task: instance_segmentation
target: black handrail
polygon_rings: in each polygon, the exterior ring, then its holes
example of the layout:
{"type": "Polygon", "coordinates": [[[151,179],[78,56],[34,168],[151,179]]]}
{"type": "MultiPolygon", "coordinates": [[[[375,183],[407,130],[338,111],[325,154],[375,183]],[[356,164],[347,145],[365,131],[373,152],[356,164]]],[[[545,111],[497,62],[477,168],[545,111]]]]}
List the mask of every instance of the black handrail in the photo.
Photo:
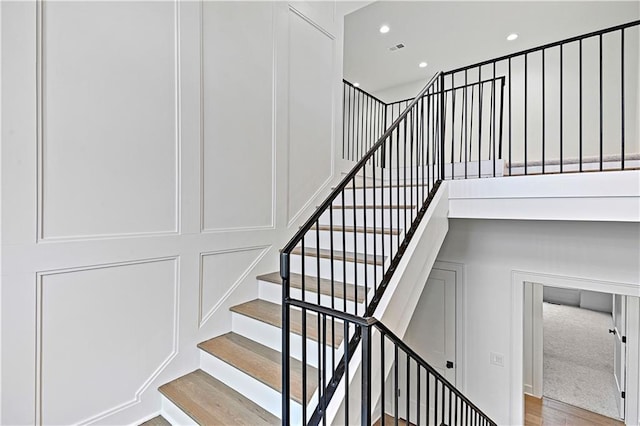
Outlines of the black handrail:
{"type": "MultiPolygon", "coordinates": [[[[496,425],[479,407],[474,404],[453,385],[383,323],[374,317],[370,316],[361,317],[300,301],[292,300],[290,305],[309,310],[332,318],[356,326],[355,334],[369,342],[363,344],[362,360],[364,365],[365,360],[372,358],[373,352],[371,341],[373,329],[377,329],[380,334],[381,343],[388,339],[397,351],[401,351],[414,363],[426,372],[427,378],[432,375],[434,382],[449,391],[449,400],[443,402],[447,408],[451,408],[457,412],[441,412],[440,423],[435,412],[434,424],[450,424],[454,415],[462,414],[462,404],[472,412],[474,416],[478,416],[482,425],[496,425]],[[456,398],[455,409],[453,407],[452,395],[456,398]],[[460,407],[457,406],[460,400],[460,407]]],[[[368,402],[366,396],[362,396],[362,423],[371,425],[372,403],[369,396],[368,402]]],[[[371,390],[371,372],[363,365],[362,395],[366,395],[371,390]]],[[[379,344],[380,358],[384,360],[384,355],[387,351],[384,344],[379,344]]],[[[381,397],[383,401],[386,391],[384,385],[380,385],[381,397]]],[[[407,400],[411,390],[407,382],[405,396],[407,400]]],[[[345,424],[349,424],[349,413],[345,411],[345,424]]],[[[380,416],[384,417],[384,404],[382,404],[380,416]]],[[[418,374],[410,376],[417,379],[421,372],[417,368],[418,374]]],[[[311,424],[318,424],[320,419],[315,419],[311,424]]],[[[354,356],[351,348],[349,360],[354,356]]],[[[416,406],[416,411],[420,416],[420,408],[416,406]]],[[[384,365],[382,365],[382,375],[384,379],[384,365]]],[[[411,418],[403,419],[409,424],[411,418]]],[[[342,357],[347,358],[347,349],[342,357]]],[[[425,395],[426,399],[430,401],[430,395],[425,395]]],[[[380,424],[385,424],[383,419],[380,424]]],[[[416,424],[421,423],[417,419],[416,424]]],[[[429,416],[428,410],[425,415],[429,416]]],[[[334,383],[336,388],[338,383],[334,383]]],[[[439,392],[436,387],[435,392],[439,392]]]]}

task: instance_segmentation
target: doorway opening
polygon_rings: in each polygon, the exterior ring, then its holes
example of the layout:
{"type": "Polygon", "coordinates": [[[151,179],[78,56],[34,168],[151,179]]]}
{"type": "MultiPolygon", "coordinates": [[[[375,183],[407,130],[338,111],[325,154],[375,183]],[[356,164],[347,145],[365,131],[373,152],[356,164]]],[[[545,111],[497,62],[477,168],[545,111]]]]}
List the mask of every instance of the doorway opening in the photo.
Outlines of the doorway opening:
{"type": "Polygon", "coordinates": [[[565,288],[530,282],[524,282],[524,392],[535,397],[558,401],[617,420],[624,420],[626,411],[625,401],[627,370],[627,298],[631,296],[574,288],[565,288]]]}

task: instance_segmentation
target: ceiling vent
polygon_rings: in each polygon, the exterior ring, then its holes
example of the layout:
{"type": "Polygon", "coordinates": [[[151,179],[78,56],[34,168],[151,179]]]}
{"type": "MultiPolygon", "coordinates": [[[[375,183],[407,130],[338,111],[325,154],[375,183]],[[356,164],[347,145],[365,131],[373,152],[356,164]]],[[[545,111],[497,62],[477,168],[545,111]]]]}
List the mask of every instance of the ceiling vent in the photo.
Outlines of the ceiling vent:
{"type": "Polygon", "coordinates": [[[389,50],[391,51],[395,51],[403,48],[406,46],[402,43],[400,43],[390,47],[389,50]]]}

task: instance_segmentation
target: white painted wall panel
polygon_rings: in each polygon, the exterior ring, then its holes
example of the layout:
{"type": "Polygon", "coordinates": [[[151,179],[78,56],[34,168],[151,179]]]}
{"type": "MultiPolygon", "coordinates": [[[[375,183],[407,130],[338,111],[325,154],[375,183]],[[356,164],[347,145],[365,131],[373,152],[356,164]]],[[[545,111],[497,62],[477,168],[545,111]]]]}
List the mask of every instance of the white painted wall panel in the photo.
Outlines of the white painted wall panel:
{"type": "Polygon", "coordinates": [[[208,253],[203,253],[201,257],[200,300],[200,326],[209,319],[222,300],[242,282],[260,259],[265,255],[270,247],[257,247],[255,248],[239,249],[208,253]]]}
{"type": "Polygon", "coordinates": [[[208,230],[265,227],[273,227],[274,167],[275,136],[273,128],[274,110],[274,19],[272,2],[203,2],[202,56],[203,172],[203,229],[208,230]]]}
{"type": "Polygon", "coordinates": [[[334,84],[331,71],[334,67],[334,41],[332,37],[306,20],[292,10],[289,14],[289,193],[288,208],[289,222],[297,215],[312,195],[317,192],[332,174],[332,146],[322,142],[333,139],[333,121],[332,112],[334,84]]]}
{"type": "Polygon", "coordinates": [[[71,424],[103,416],[125,404],[135,402],[140,393],[158,371],[177,350],[176,318],[177,312],[177,263],[174,259],[119,265],[113,265],[60,273],[44,273],[40,279],[40,345],[38,357],[41,367],[39,378],[41,422],[45,424],[71,424]]]}
{"type": "Polygon", "coordinates": [[[170,3],[89,2],[79,3],[52,2],[44,4],[42,14],[42,135],[41,146],[42,168],[42,237],[47,238],[70,238],[103,235],[173,232],[177,231],[177,123],[175,21],[174,5],[170,3]]]}
{"type": "MultiPolygon", "coordinates": [[[[277,247],[281,247],[330,189],[335,136],[341,135],[340,102],[342,20],[336,20],[332,29],[294,14],[286,2],[1,2],[2,163],[1,304],[0,424],[139,424],[162,408],[157,387],[198,367],[198,343],[232,329],[229,307],[258,297],[256,275],[278,270],[277,247]],[[289,176],[289,124],[293,114],[297,138],[296,159],[311,163],[312,190],[295,192],[300,216],[292,222],[287,207],[290,177],[306,184],[308,170],[289,176]],[[289,97],[289,57],[295,54],[296,83],[289,97]],[[304,96],[316,96],[309,107],[304,96]]],[[[319,4],[319,9],[333,10],[333,4],[319,4]]]]}

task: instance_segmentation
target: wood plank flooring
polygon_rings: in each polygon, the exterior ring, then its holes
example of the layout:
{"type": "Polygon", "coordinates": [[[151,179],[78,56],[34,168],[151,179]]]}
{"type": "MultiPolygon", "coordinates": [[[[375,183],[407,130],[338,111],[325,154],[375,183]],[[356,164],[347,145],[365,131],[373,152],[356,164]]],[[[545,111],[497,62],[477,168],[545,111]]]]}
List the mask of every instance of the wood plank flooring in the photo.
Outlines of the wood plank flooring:
{"type": "MultiPolygon", "coordinates": [[[[331,280],[322,278],[319,281],[318,278],[313,276],[305,276],[305,290],[317,293],[318,281],[320,282],[320,294],[331,296],[333,292],[334,297],[340,299],[344,297],[344,288],[346,287],[347,300],[354,301],[357,292],[357,302],[361,304],[364,300],[364,287],[351,284],[344,285],[342,282],[336,281],[332,284],[331,280]]],[[[259,276],[258,279],[264,281],[280,285],[282,284],[282,279],[279,272],[275,272],[259,276]]],[[[290,287],[298,289],[302,289],[302,275],[293,273],[290,273],[290,287]]]]}
{"type": "Polygon", "coordinates": [[[538,426],[542,425],[563,426],[624,426],[623,422],[595,413],[548,398],[539,399],[529,395],[525,395],[525,426],[538,426]]]}

